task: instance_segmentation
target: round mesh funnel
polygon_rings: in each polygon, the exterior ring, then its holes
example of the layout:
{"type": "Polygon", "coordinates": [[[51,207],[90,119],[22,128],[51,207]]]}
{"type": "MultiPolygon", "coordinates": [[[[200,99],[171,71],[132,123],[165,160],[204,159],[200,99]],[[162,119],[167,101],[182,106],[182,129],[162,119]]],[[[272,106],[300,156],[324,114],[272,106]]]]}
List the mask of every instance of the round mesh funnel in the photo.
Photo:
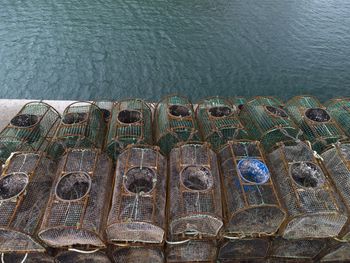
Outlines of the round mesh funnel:
{"type": "Polygon", "coordinates": [[[129,246],[131,247],[117,248],[113,249],[112,256],[115,263],[123,263],[127,262],[140,263],[161,263],[165,262],[164,260],[164,256],[161,248],[145,246],[144,247],[136,246],[129,246]]]}
{"type": "Polygon", "coordinates": [[[286,226],[280,231],[284,238],[291,239],[324,238],[337,236],[347,220],[347,217],[339,197],[334,191],[332,187],[314,156],[312,150],[304,143],[300,142],[293,145],[282,145],[268,155],[272,170],[272,176],[276,185],[279,190],[279,195],[287,210],[287,217],[286,226]]]}
{"type": "Polygon", "coordinates": [[[11,153],[17,151],[45,151],[56,129],[60,119],[59,113],[51,106],[43,102],[31,102],[24,105],[20,111],[12,118],[10,122],[0,133],[0,162],[4,163],[11,153]]]}
{"type": "MultiPolygon", "coordinates": [[[[7,162],[0,177],[0,200],[1,204],[0,209],[0,253],[15,252],[23,254],[28,253],[41,252],[45,251],[44,247],[37,241],[36,232],[45,210],[54,176],[55,165],[53,162],[39,154],[27,152],[13,154],[7,162]]],[[[5,258],[17,256],[12,254],[5,258]]]]}
{"type": "Polygon", "coordinates": [[[347,136],[350,136],[350,99],[348,98],[345,98],[341,99],[335,99],[331,100],[326,104],[327,108],[326,107],[327,112],[331,115],[331,117],[335,119],[347,136]]]}
{"type": "Polygon", "coordinates": [[[207,144],[185,144],[172,150],[170,154],[170,171],[169,196],[170,194],[168,209],[168,225],[171,236],[191,237],[195,237],[199,235],[205,237],[216,237],[223,224],[221,200],[220,180],[216,156],[214,152],[209,148],[207,144]]]}
{"type": "Polygon", "coordinates": [[[86,254],[70,251],[65,251],[58,253],[55,257],[55,263],[111,263],[110,259],[107,257],[105,253],[101,252],[90,253],[86,254]]]}
{"type": "Polygon", "coordinates": [[[280,142],[296,141],[303,138],[299,129],[292,120],[284,109],[282,102],[272,97],[256,97],[246,103],[239,113],[239,117],[252,140],[260,140],[262,148],[267,151],[271,151],[276,144],[280,142]]]}
{"type": "Polygon", "coordinates": [[[112,206],[108,218],[108,225],[106,230],[108,241],[116,243],[150,243],[155,244],[164,242],[165,216],[167,163],[165,158],[159,152],[157,148],[134,146],[129,147],[120,154],[117,160],[116,174],[114,186],[114,192],[112,200],[112,206]]]}
{"type": "Polygon", "coordinates": [[[122,150],[127,146],[133,144],[143,144],[152,145],[152,110],[143,100],[137,99],[131,99],[116,103],[112,110],[112,117],[109,126],[109,131],[107,141],[107,151],[110,157],[115,160],[122,150]]]}
{"type": "Polygon", "coordinates": [[[7,254],[0,255],[0,257],[2,261],[0,262],[9,263],[55,263],[54,258],[45,253],[5,253],[7,254]]]}
{"type": "Polygon", "coordinates": [[[321,103],[314,97],[310,96],[297,96],[288,101],[285,106],[289,114],[298,126],[300,127],[304,134],[305,138],[311,142],[312,148],[318,152],[321,152],[329,145],[336,142],[345,137],[345,135],[338,125],[321,103]]]}
{"type": "Polygon", "coordinates": [[[274,183],[258,142],[254,141],[231,141],[218,153],[222,174],[222,179],[225,186],[222,190],[225,198],[225,219],[224,235],[235,237],[243,236],[270,235],[276,232],[285,219],[286,216],[280,200],[276,191],[274,183]]]}
{"type": "Polygon", "coordinates": [[[196,110],[196,115],[200,129],[203,135],[204,140],[209,142],[215,150],[219,149],[223,145],[229,140],[247,138],[248,136],[242,125],[238,119],[237,113],[238,109],[227,100],[223,98],[217,97],[208,98],[198,102],[198,106],[196,110]]]}
{"type": "Polygon", "coordinates": [[[75,102],[68,106],[63,113],[62,119],[59,125],[50,147],[49,153],[53,158],[57,158],[63,155],[66,150],[70,148],[96,148],[101,149],[103,146],[106,130],[106,123],[104,117],[104,112],[98,107],[95,104],[87,102],[75,102]]]}
{"type": "Polygon", "coordinates": [[[59,248],[72,247],[77,247],[82,250],[89,250],[94,247],[105,247],[104,233],[108,210],[108,204],[111,194],[113,178],[113,166],[111,161],[105,154],[101,154],[99,150],[79,149],[70,149],[59,161],[58,169],[54,183],[51,189],[50,197],[38,235],[41,240],[49,246],[59,248]]]}
{"type": "Polygon", "coordinates": [[[174,95],[163,98],[157,105],[155,111],[155,139],[161,150],[164,154],[168,155],[173,147],[180,142],[195,141],[199,141],[200,137],[196,120],[192,104],[190,102],[187,98],[180,96],[174,95]]]}

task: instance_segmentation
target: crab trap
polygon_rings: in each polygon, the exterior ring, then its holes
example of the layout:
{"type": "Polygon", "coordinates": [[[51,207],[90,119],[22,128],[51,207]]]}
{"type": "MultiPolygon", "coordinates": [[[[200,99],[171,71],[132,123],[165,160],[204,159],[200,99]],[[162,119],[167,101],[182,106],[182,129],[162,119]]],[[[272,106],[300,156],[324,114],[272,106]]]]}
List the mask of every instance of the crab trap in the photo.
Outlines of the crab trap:
{"type": "Polygon", "coordinates": [[[127,145],[136,144],[143,144],[152,145],[152,110],[143,100],[135,99],[131,99],[116,103],[113,108],[111,121],[109,126],[109,130],[107,140],[107,151],[110,157],[115,160],[120,153],[127,145]]]}
{"type": "Polygon", "coordinates": [[[113,180],[112,162],[105,154],[101,154],[99,150],[85,149],[71,149],[59,160],[57,175],[51,191],[50,198],[38,235],[41,240],[49,246],[57,248],[63,248],[72,247],[84,250],[89,250],[92,248],[100,248],[105,246],[105,242],[104,231],[108,212],[113,180]]]}
{"type": "Polygon", "coordinates": [[[314,153],[307,144],[301,142],[290,145],[281,144],[278,148],[268,155],[270,166],[273,170],[272,175],[278,189],[280,198],[287,210],[287,219],[286,223],[281,229],[281,233],[285,239],[291,239],[324,238],[337,236],[343,227],[347,220],[347,214],[338,194],[334,191],[328,179],[325,175],[314,155],[314,153]]]}
{"type": "Polygon", "coordinates": [[[112,206],[108,218],[108,225],[106,231],[109,242],[118,243],[130,243],[159,244],[164,241],[165,229],[166,181],[167,183],[167,164],[166,159],[162,156],[157,148],[134,146],[129,147],[120,154],[117,160],[116,173],[112,202],[112,206]]]}
{"type": "Polygon", "coordinates": [[[56,168],[54,163],[40,154],[28,152],[19,152],[13,154],[7,161],[0,179],[0,253],[14,252],[19,253],[24,253],[45,252],[44,248],[36,238],[36,232],[45,210],[54,176],[55,168],[56,168]]]}
{"type": "Polygon", "coordinates": [[[164,255],[162,250],[160,247],[144,246],[130,246],[126,247],[117,247],[113,248],[112,255],[112,257],[115,263],[123,263],[127,262],[138,263],[164,263],[164,255]]]}
{"type": "Polygon", "coordinates": [[[45,253],[24,253],[26,254],[20,253],[5,253],[7,254],[2,254],[0,257],[0,262],[5,263],[56,263],[53,257],[52,257],[45,253]]]}
{"type": "Polygon", "coordinates": [[[298,126],[300,127],[304,134],[305,138],[311,142],[312,148],[318,152],[322,152],[327,146],[340,140],[344,139],[345,135],[333,118],[332,119],[330,115],[326,109],[315,97],[309,96],[296,96],[290,100],[286,103],[285,107],[289,114],[298,126]]]}
{"type": "Polygon", "coordinates": [[[51,106],[43,102],[31,102],[24,105],[20,111],[12,118],[10,122],[0,133],[0,162],[4,163],[11,153],[17,151],[45,151],[55,132],[60,119],[60,114],[51,106]]]}
{"type": "Polygon", "coordinates": [[[350,243],[346,242],[346,243],[341,242],[343,243],[339,243],[333,247],[330,251],[319,260],[319,262],[350,262],[350,243]]]}
{"type": "Polygon", "coordinates": [[[87,102],[75,102],[67,107],[64,112],[60,123],[51,144],[49,153],[53,158],[57,158],[63,155],[66,150],[70,148],[96,148],[100,149],[103,147],[106,130],[106,124],[103,111],[93,103],[87,102]]]}
{"type": "Polygon", "coordinates": [[[111,263],[110,259],[107,256],[104,252],[100,252],[100,251],[92,253],[88,253],[88,254],[71,251],[60,251],[55,257],[55,263],[111,263]]]}
{"type": "Polygon", "coordinates": [[[180,96],[175,95],[171,96],[167,96],[158,103],[155,110],[155,137],[156,143],[164,154],[168,155],[173,147],[178,143],[190,141],[200,141],[200,137],[196,120],[192,104],[190,102],[187,98],[180,96]]]}
{"type": "Polygon", "coordinates": [[[246,103],[240,112],[239,117],[245,128],[249,134],[251,140],[258,140],[261,142],[261,146],[267,151],[271,151],[274,146],[279,142],[296,141],[303,138],[301,130],[298,128],[283,108],[282,102],[273,97],[255,97],[255,98],[246,103]]]}
{"type": "Polygon", "coordinates": [[[220,162],[223,183],[225,187],[223,187],[225,219],[225,226],[223,232],[225,236],[236,237],[262,236],[271,235],[277,232],[279,228],[284,221],[286,216],[280,200],[277,193],[269,170],[267,166],[258,142],[256,141],[230,141],[226,146],[222,148],[218,154],[220,162]]]}
{"type": "Polygon", "coordinates": [[[204,140],[210,143],[213,149],[217,150],[224,145],[227,141],[235,139],[239,139],[248,138],[248,134],[243,128],[243,126],[240,122],[237,115],[238,109],[226,99],[218,97],[214,97],[205,99],[199,102],[196,111],[196,115],[200,129],[202,133],[204,140]]]}
{"type": "Polygon", "coordinates": [[[326,108],[328,113],[330,114],[332,118],[334,118],[345,133],[348,136],[350,136],[350,98],[340,98],[336,99],[332,99],[326,103],[327,108],[326,108]]]}

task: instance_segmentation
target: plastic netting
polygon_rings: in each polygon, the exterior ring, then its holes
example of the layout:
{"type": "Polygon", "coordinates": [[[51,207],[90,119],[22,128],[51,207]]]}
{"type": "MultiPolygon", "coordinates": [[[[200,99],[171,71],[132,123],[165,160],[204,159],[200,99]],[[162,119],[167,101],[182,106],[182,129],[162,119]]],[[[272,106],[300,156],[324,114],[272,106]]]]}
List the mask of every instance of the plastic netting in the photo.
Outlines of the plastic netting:
{"type": "Polygon", "coordinates": [[[101,154],[99,150],[79,149],[71,149],[59,160],[57,175],[51,191],[50,198],[39,233],[39,238],[48,245],[54,247],[67,247],[74,246],[83,249],[87,247],[104,247],[104,233],[112,188],[113,176],[112,162],[105,154],[101,154]]]}
{"type": "Polygon", "coordinates": [[[164,154],[168,155],[173,147],[179,142],[194,141],[198,141],[201,139],[199,134],[198,127],[194,112],[193,107],[189,100],[185,97],[173,95],[166,97],[160,101],[156,107],[155,112],[155,140],[164,154]]]}
{"type": "Polygon", "coordinates": [[[157,149],[145,147],[134,146],[128,148],[121,153],[117,160],[116,174],[111,208],[108,219],[108,226],[106,231],[109,242],[122,243],[133,243],[137,242],[142,243],[160,243],[164,242],[165,224],[166,185],[167,165],[166,159],[161,155],[157,149]]]}
{"type": "Polygon", "coordinates": [[[164,261],[164,257],[163,252],[161,248],[151,247],[126,247],[122,248],[115,248],[112,252],[112,256],[115,263],[124,263],[128,262],[137,263],[163,263],[164,261]]]}
{"type": "Polygon", "coordinates": [[[55,263],[54,258],[45,253],[27,253],[29,254],[23,253],[7,253],[0,256],[1,259],[0,262],[5,263],[55,263]]]}
{"type": "Polygon", "coordinates": [[[223,225],[222,214],[220,180],[216,155],[206,144],[186,144],[172,150],[170,154],[169,194],[168,217],[168,225],[171,236],[195,237],[200,236],[215,237],[223,225]]]}
{"type": "Polygon", "coordinates": [[[115,160],[120,153],[127,145],[134,144],[147,144],[152,145],[152,111],[145,101],[137,99],[131,99],[116,103],[112,110],[112,115],[107,140],[107,151],[110,157],[111,157],[115,160]]]}
{"type": "Polygon", "coordinates": [[[17,151],[45,151],[55,132],[58,124],[60,120],[60,116],[58,112],[48,104],[41,102],[30,102],[23,106],[23,107],[10,122],[0,133],[0,162],[4,163],[11,153],[17,151]]]}
{"type": "Polygon", "coordinates": [[[227,100],[223,98],[217,97],[213,97],[200,101],[196,110],[196,115],[204,140],[208,141],[216,151],[218,149],[228,141],[230,140],[247,138],[248,136],[247,132],[243,128],[243,126],[240,122],[237,115],[238,109],[237,107],[233,105],[227,100]]]}
{"type": "Polygon", "coordinates": [[[233,98],[229,98],[230,102],[234,105],[236,106],[238,112],[242,109],[243,109],[244,106],[247,101],[247,99],[243,97],[231,97],[233,98]]]}
{"type": "Polygon", "coordinates": [[[297,96],[288,101],[285,107],[290,115],[303,132],[306,139],[310,141],[314,150],[321,152],[329,145],[336,142],[341,139],[345,138],[345,135],[336,122],[331,117],[324,107],[315,97],[309,96],[297,96]]]}
{"type": "Polygon", "coordinates": [[[107,125],[106,124],[103,111],[93,103],[85,102],[75,102],[68,106],[63,113],[62,118],[51,144],[49,152],[52,157],[57,158],[63,155],[66,150],[70,148],[97,148],[101,149],[103,147],[107,125]]]}
{"type": "Polygon", "coordinates": [[[331,117],[335,119],[347,136],[350,136],[350,100],[349,98],[346,98],[342,99],[335,99],[328,102],[327,106],[327,110],[331,116],[331,117]]]}
{"type": "Polygon", "coordinates": [[[266,97],[257,97],[246,103],[240,112],[239,117],[245,128],[249,134],[251,140],[260,140],[263,148],[267,151],[271,151],[274,146],[279,142],[294,141],[299,139],[303,139],[302,133],[285,111],[281,102],[274,98],[266,97]]]}
{"type": "Polygon", "coordinates": [[[313,154],[313,151],[304,143],[300,142],[293,145],[282,145],[277,149],[268,155],[273,172],[272,176],[279,190],[279,195],[287,210],[287,224],[284,228],[282,233],[284,237],[289,239],[302,238],[323,238],[336,236],[341,230],[347,219],[344,207],[340,200],[340,198],[335,192],[325,176],[313,154]]]}
{"type": "Polygon", "coordinates": [[[225,198],[225,211],[226,222],[224,230],[225,235],[234,236],[242,236],[271,234],[276,233],[286,216],[279,199],[272,179],[268,168],[265,161],[258,142],[254,141],[236,141],[234,142],[229,142],[219,153],[223,182],[225,186],[223,190],[225,198]]]}
{"type": "Polygon", "coordinates": [[[101,100],[103,101],[95,101],[94,104],[98,107],[99,107],[103,114],[104,119],[106,123],[109,123],[110,119],[111,121],[112,110],[114,103],[111,101],[105,100],[101,100]]]}
{"type": "Polygon", "coordinates": [[[39,154],[27,152],[28,153],[16,153],[7,161],[0,179],[0,245],[0,252],[37,252],[44,251],[43,247],[36,239],[36,232],[43,214],[48,200],[51,187],[54,178],[55,164],[51,161],[39,154]]]}
{"type": "MultiPolygon", "coordinates": [[[[64,252],[59,252],[55,257],[55,263],[111,263],[110,259],[108,258],[106,254],[102,252],[98,252],[86,254],[70,251],[62,251],[64,252]]],[[[125,263],[127,262],[126,260],[125,263]]]]}
{"type": "Polygon", "coordinates": [[[337,246],[320,260],[320,262],[350,262],[350,243],[343,243],[337,246]]]}

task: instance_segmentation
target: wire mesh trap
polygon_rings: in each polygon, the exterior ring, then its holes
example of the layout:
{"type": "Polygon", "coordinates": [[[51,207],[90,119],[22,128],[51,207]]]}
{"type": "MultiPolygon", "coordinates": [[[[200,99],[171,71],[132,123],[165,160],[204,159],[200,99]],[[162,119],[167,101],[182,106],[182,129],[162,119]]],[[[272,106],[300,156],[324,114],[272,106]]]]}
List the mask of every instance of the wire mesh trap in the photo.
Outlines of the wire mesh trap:
{"type": "Polygon", "coordinates": [[[171,236],[181,236],[185,238],[212,237],[216,237],[223,224],[220,186],[221,187],[216,155],[206,144],[194,144],[185,144],[172,150],[170,154],[170,167],[169,184],[168,225],[171,236]]]}
{"type": "Polygon", "coordinates": [[[134,146],[129,147],[120,154],[117,160],[116,175],[112,205],[108,218],[108,225],[106,230],[108,241],[116,243],[162,243],[164,240],[165,218],[167,161],[161,154],[158,149],[149,147],[134,146]]]}
{"type": "Polygon", "coordinates": [[[53,181],[55,169],[55,164],[51,161],[40,154],[27,152],[25,153],[14,153],[7,161],[0,180],[0,253],[13,252],[27,253],[32,252],[44,252],[44,247],[36,240],[36,231],[44,212],[45,207],[49,198],[50,189],[53,181]]]}
{"type": "Polygon", "coordinates": [[[55,263],[111,263],[110,259],[108,258],[104,252],[98,252],[90,253],[86,254],[72,251],[63,251],[58,253],[55,257],[55,263]]]}
{"type": "Polygon", "coordinates": [[[232,105],[229,101],[223,98],[218,97],[214,97],[205,99],[199,102],[196,111],[196,115],[200,129],[202,133],[204,140],[209,142],[212,145],[213,149],[217,150],[229,140],[237,139],[248,138],[248,134],[243,128],[243,126],[240,122],[237,115],[237,110],[236,106],[232,105]]]}
{"type": "Polygon", "coordinates": [[[344,98],[340,99],[335,99],[328,101],[326,105],[327,107],[327,111],[331,116],[331,117],[335,119],[339,125],[346,134],[348,136],[350,136],[350,98],[344,98]]]}
{"type": "Polygon", "coordinates": [[[55,263],[54,258],[45,253],[8,253],[4,254],[0,254],[0,262],[5,263],[55,263]]]}
{"type": "Polygon", "coordinates": [[[56,247],[76,247],[80,249],[100,248],[105,246],[104,239],[104,232],[109,205],[108,205],[111,193],[111,185],[113,181],[112,169],[112,162],[105,154],[101,154],[99,150],[85,149],[71,149],[59,160],[57,175],[50,194],[50,199],[38,234],[40,239],[49,246],[56,247]]]}
{"type": "Polygon", "coordinates": [[[233,262],[233,261],[237,262],[241,260],[248,260],[252,261],[265,259],[268,254],[269,247],[271,242],[266,238],[248,238],[246,239],[233,239],[231,240],[225,239],[220,246],[218,254],[218,260],[221,262],[233,262]]]}
{"type": "Polygon", "coordinates": [[[62,119],[59,125],[50,147],[50,155],[55,158],[61,157],[68,148],[97,148],[101,149],[103,146],[106,130],[106,123],[104,119],[104,114],[102,110],[94,104],[89,102],[76,102],[69,105],[65,110],[63,114],[62,119]]]}
{"type": "Polygon", "coordinates": [[[180,96],[175,95],[166,97],[160,101],[156,107],[155,114],[155,136],[156,142],[159,146],[161,150],[164,154],[168,155],[173,147],[180,142],[195,141],[199,141],[200,137],[197,124],[194,113],[193,106],[187,98],[180,96]]]}
{"type": "Polygon", "coordinates": [[[327,146],[338,141],[338,140],[343,139],[345,135],[338,125],[325,108],[315,97],[309,96],[296,96],[287,102],[285,107],[289,114],[295,122],[302,130],[306,139],[310,141],[312,145],[312,148],[318,152],[322,152],[327,146]]]}
{"type": "Polygon", "coordinates": [[[324,238],[337,236],[346,222],[347,218],[344,206],[340,201],[340,197],[335,193],[329,182],[314,156],[313,152],[304,142],[301,142],[290,145],[282,144],[269,155],[270,166],[273,170],[273,177],[279,192],[280,198],[287,210],[287,219],[286,224],[281,230],[284,238],[291,239],[324,238]]]}
{"type": "Polygon", "coordinates": [[[145,144],[152,145],[152,110],[143,100],[135,99],[131,99],[116,103],[113,108],[112,113],[112,118],[110,123],[107,141],[107,151],[110,157],[112,157],[115,161],[119,153],[128,145],[133,144],[145,144]]]}
{"type": "Polygon", "coordinates": [[[321,262],[350,262],[350,243],[341,243],[336,246],[327,254],[319,261],[321,262]]]}
{"type": "Polygon", "coordinates": [[[218,154],[220,161],[223,182],[225,186],[222,190],[225,198],[225,222],[224,235],[233,237],[248,236],[260,236],[275,234],[285,219],[286,215],[279,199],[273,182],[270,176],[270,172],[267,166],[260,148],[258,141],[230,141],[218,154]]]}
{"type": "Polygon", "coordinates": [[[43,102],[31,102],[24,105],[20,111],[12,118],[10,122],[0,133],[0,162],[4,163],[11,153],[17,151],[45,151],[51,139],[54,134],[60,119],[59,113],[51,106],[43,102]]]}
{"type": "Polygon", "coordinates": [[[164,255],[162,250],[160,247],[140,246],[130,246],[128,247],[117,247],[113,249],[112,253],[112,257],[115,263],[123,263],[127,262],[138,263],[163,263],[164,261],[164,255]]]}
{"type": "Polygon", "coordinates": [[[250,136],[250,139],[255,140],[260,140],[262,147],[267,151],[271,151],[274,146],[279,142],[295,141],[299,139],[303,139],[302,133],[300,130],[291,119],[283,108],[282,103],[276,99],[271,97],[256,97],[245,104],[239,115],[240,119],[250,136]]]}

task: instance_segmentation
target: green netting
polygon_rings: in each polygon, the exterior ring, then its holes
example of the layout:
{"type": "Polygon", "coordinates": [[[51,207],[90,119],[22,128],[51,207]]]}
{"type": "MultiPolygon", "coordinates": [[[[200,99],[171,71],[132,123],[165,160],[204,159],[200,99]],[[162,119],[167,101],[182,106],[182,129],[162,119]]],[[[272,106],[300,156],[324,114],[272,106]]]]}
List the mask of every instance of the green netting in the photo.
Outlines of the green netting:
{"type": "Polygon", "coordinates": [[[240,122],[237,115],[237,107],[233,105],[228,101],[223,98],[217,97],[205,99],[197,104],[196,115],[204,140],[208,141],[212,146],[214,150],[217,150],[227,142],[227,141],[235,139],[241,139],[248,138],[248,134],[243,128],[243,126],[240,122]]]}
{"type": "Polygon", "coordinates": [[[12,152],[17,151],[46,151],[49,143],[53,136],[59,122],[60,116],[58,112],[54,108],[47,104],[42,102],[30,102],[23,106],[23,107],[10,122],[0,133],[0,162],[5,162],[12,152]]]}
{"type": "Polygon", "coordinates": [[[303,132],[306,139],[310,141],[312,145],[312,148],[318,152],[321,152],[329,145],[336,142],[345,137],[345,135],[336,122],[330,115],[323,105],[314,97],[310,96],[298,96],[293,98],[286,103],[286,109],[294,121],[300,128],[303,132]]]}
{"type": "Polygon", "coordinates": [[[53,157],[56,158],[60,156],[69,148],[103,148],[106,130],[106,125],[103,114],[103,111],[93,103],[85,102],[75,102],[68,106],[65,110],[56,133],[50,146],[49,154],[53,157]]]}
{"type": "Polygon", "coordinates": [[[266,97],[256,97],[245,104],[239,115],[241,121],[248,132],[251,140],[260,140],[262,145],[265,150],[269,151],[279,142],[294,141],[292,140],[303,139],[301,132],[288,115],[283,109],[280,101],[274,98],[266,97]]]}
{"type": "Polygon", "coordinates": [[[155,130],[156,128],[155,134],[156,142],[159,146],[162,152],[167,155],[176,144],[180,142],[193,141],[200,141],[201,139],[198,130],[198,126],[194,114],[193,106],[187,98],[180,96],[175,95],[166,97],[159,102],[156,108],[155,113],[155,130]]]}
{"type": "Polygon", "coordinates": [[[112,112],[111,113],[114,103],[112,101],[104,100],[100,101],[95,101],[94,104],[102,110],[104,119],[108,123],[110,121],[112,112]]]}
{"type": "Polygon", "coordinates": [[[229,99],[232,104],[235,105],[236,105],[236,107],[240,110],[245,103],[246,105],[247,99],[244,97],[233,97],[229,99]]]}
{"type": "Polygon", "coordinates": [[[143,100],[135,99],[131,99],[116,103],[112,109],[112,113],[107,140],[107,151],[110,157],[115,160],[120,152],[128,145],[133,144],[147,144],[152,145],[152,110],[143,100]]]}
{"type": "Polygon", "coordinates": [[[349,98],[345,98],[343,99],[336,99],[332,100],[327,103],[327,110],[334,119],[335,119],[347,136],[350,136],[350,100],[349,98]]]}

